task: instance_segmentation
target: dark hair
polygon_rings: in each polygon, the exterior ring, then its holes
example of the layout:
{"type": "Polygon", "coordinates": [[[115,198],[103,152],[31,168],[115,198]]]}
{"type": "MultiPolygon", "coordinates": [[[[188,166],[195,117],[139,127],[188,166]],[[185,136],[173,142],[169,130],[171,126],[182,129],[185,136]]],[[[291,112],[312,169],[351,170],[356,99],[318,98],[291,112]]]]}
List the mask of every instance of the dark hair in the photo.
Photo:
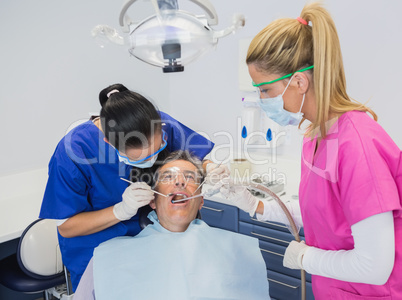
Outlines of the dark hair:
{"type": "Polygon", "coordinates": [[[123,84],[114,84],[100,91],[99,100],[102,107],[100,114],[102,129],[106,138],[116,148],[121,151],[131,147],[135,148],[143,146],[153,135],[156,131],[161,129],[161,120],[159,112],[151,102],[143,96],[138,93],[128,90],[123,84]]]}
{"type": "Polygon", "coordinates": [[[157,181],[159,174],[160,169],[166,164],[171,162],[174,161],[180,160],[187,161],[193,164],[197,169],[199,178],[199,182],[203,182],[205,176],[201,160],[186,150],[178,150],[171,153],[166,157],[161,166],[156,171],[154,175],[154,186],[157,182],[157,181]]]}

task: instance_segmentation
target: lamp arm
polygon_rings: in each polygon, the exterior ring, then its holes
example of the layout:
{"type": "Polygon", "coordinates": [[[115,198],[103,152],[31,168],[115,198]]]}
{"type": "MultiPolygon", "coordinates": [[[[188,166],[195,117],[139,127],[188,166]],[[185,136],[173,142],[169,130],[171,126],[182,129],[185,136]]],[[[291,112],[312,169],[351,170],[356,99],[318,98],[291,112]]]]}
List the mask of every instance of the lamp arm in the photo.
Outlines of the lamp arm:
{"type": "MultiPolygon", "coordinates": [[[[209,0],[189,0],[200,7],[205,11],[208,16],[207,20],[209,25],[217,25],[218,23],[218,17],[215,9],[209,0]]],[[[129,32],[129,26],[132,22],[130,18],[126,14],[129,7],[137,1],[138,0],[128,0],[123,6],[119,16],[119,23],[122,27],[123,32],[129,32]]],[[[158,0],[152,0],[152,3],[156,11],[157,15],[160,15],[160,9],[158,4],[158,0]]]]}
{"type": "Polygon", "coordinates": [[[206,12],[209,17],[210,18],[207,18],[209,26],[210,25],[217,25],[218,23],[218,18],[217,13],[215,9],[209,0],[189,0],[200,7],[206,12]]]}
{"type": "Polygon", "coordinates": [[[236,30],[241,28],[245,26],[245,19],[244,15],[240,14],[234,14],[232,20],[232,25],[222,30],[214,32],[214,38],[221,38],[230,34],[231,33],[235,32],[236,30]]]}
{"type": "Polygon", "coordinates": [[[137,1],[138,0],[128,0],[123,6],[119,16],[119,23],[123,28],[123,32],[129,32],[129,25],[131,24],[131,20],[126,14],[126,13],[128,9],[133,3],[137,1]]]}

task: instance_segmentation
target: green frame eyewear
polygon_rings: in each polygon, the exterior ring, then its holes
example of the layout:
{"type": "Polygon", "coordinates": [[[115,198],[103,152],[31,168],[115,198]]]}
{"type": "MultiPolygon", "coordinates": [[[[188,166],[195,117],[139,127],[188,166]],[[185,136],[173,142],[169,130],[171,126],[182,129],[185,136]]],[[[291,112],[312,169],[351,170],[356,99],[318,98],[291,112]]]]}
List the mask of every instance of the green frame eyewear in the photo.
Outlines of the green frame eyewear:
{"type": "Polygon", "coordinates": [[[294,74],[298,72],[301,72],[314,68],[314,65],[307,67],[302,69],[289,74],[283,76],[277,79],[267,82],[265,82],[257,84],[253,82],[252,81],[252,85],[255,87],[258,87],[262,85],[270,84],[281,80],[292,76],[294,74]]]}

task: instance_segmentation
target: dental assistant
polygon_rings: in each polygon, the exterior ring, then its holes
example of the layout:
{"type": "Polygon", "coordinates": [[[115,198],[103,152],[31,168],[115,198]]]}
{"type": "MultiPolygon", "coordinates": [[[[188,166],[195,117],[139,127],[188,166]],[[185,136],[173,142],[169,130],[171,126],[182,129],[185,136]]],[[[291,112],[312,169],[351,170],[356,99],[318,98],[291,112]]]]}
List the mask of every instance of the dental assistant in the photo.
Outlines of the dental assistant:
{"type": "MultiPolygon", "coordinates": [[[[299,223],[303,225],[306,241],[299,243],[293,240],[285,251],[284,266],[294,269],[304,269],[312,275],[313,292],[316,299],[402,299],[402,157],[400,149],[378,123],[376,114],[368,107],[351,99],[347,93],[340,44],[334,22],[327,10],[317,3],[311,3],[304,7],[299,18],[287,18],[274,21],[255,36],[249,47],[246,60],[253,83],[259,89],[261,109],[273,120],[282,126],[301,124],[305,120],[310,122],[303,140],[301,176],[298,207],[290,207],[299,223]]],[[[221,192],[233,198],[234,204],[253,215],[256,211],[258,220],[274,220],[278,212],[275,201],[260,201],[244,190],[223,186],[221,192]]]]}
{"type": "MultiPolygon", "coordinates": [[[[158,111],[151,102],[141,95],[128,89],[120,84],[114,84],[101,91],[99,97],[101,106],[100,117],[96,117],[76,127],[66,134],[58,144],[49,164],[49,176],[39,217],[58,220],[58,235],[63,262],[71,274],[72,285],[75,290],[84,271],[93,254],[93,250],[101,243],[114,237],[128,235],[133,236],[140,232],[137,214],[138,209],[154,199],[154,194],[151,188],[154,172],[169,153],[178,150],[187,150],[202,160],[213,148],[213,143],[182,124],[165,113],[158,111]],[[120,177],[134,181],[131,185],[121,180],[120,177]]],[[[212,172],[222,172],[220,170],[209,167],[212,172]]],[[[205,166],[211,161],[203,161],[205,166]]]]}

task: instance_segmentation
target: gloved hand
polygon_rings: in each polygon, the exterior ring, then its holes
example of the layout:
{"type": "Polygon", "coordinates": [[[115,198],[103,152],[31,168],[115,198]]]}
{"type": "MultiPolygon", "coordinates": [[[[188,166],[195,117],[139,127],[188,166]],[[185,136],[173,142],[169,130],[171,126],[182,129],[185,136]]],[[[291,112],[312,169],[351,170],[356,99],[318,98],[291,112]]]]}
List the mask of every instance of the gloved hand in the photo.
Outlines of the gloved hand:
{"type": "Polygon", "coordinates": [[[223,179],[219,181],[210,188],[203,192],[205,198],[206,197],[211,197],[216,194],[219,193],[222,187],[225,183],[225,181],[227,181],[231,179],[228,177],[227,178],[223,178],[223,179]]]}
{"type": "Polygon", "coordinates": [[[248,213],[251,217],[254,216],[256,210],[259,203],[259,200],[248,191],[246,187],[239,185],[234,185],[232,180],[224,180],[222,186],[220,190],[221,194],[224,196],[240,209],[248,213]]]}
{"type": "Polygon", "coordinates": [[[122,201],[114,205],[113,212],[117,219],[122,220],[127,220],[131,218],[136,215],[139,208],[144,206],[150,203],[150,201],[154,199],[154,193],[151,189],[151,187],[144,182],[135,182],[126,188],[122,196],[122,201]]]}
{"type": "Polygon", "coordinates": [[[218,164],[212,163],[208,163],[206,167],[206,184],[213,185],[217,184],[219,181],[230,176],[230,172],[227,166],[223,165],[218,166],[218,164]]]}
{"type": "Polygon", "coordinates": [[[306,245],[304,241],[300,242],[294,241],[292,241],[286,249],[283,261],[283,266],[292,269],[303,269],[302,260],[304,255],[308,248],[310,248],[310,247],[306,245]]]}

